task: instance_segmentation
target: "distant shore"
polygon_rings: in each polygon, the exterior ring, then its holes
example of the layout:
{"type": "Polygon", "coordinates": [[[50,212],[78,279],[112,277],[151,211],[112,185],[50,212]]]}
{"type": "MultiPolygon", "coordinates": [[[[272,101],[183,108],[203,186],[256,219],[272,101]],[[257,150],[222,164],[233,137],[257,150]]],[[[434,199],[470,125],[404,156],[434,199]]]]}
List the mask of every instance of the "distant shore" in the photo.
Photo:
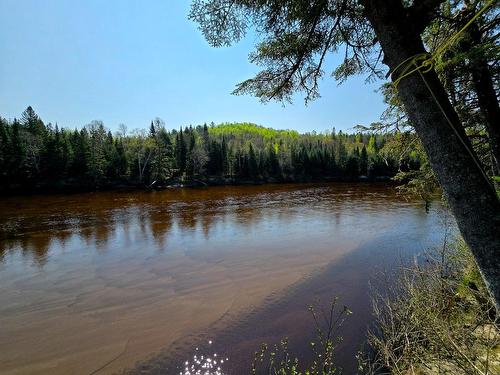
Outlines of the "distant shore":
{"type": "Polygon", "coordinates": [[[23,185],[18,184],[9,186],[0,187],[0,197],[39,194],[68,194],[103,191],[150,191],[183,188],[198,188],[212,186],[229,186],[256,185],[290,183],[357,182],[392,182],[391,176],[377,176],[372,178],[365,176],[351,177],[341,176],[332,176],[320,178],[305,177],[297,178],[265,178],[255,179],[217,176],[210,176],[205,178],[186,178],[176,177],[161,183],[154,182],[148,185],[141,183],[117,183],[107,184],[100,186],[93,186],[69,181],[57,184],[23,185]]]}

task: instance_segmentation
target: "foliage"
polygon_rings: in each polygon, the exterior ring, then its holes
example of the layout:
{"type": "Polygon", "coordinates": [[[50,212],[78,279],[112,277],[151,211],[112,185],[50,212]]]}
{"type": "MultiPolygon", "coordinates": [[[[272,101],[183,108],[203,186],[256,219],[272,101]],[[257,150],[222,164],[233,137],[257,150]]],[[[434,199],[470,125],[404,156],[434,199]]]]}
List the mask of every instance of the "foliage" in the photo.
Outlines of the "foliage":
{"type": "MultiPolygon", "coordinates": [[[[499,47],[496,42],[500,24],[500,12],[490,11],[479,17],[467,31],[462,33],[456,43],[450,46],[443,55],[440,55],[435,67],[440,79],[444,86],[451,102],[457,113],[475,152],[485,170],[491,174],[499,173],[494,146],[499,133],[496,123],[496,117],[492,120],[488,116],[489,108],[485,108],[485,103],[478,99],[488,95],[480,84],[476,72],[479,66],[483,66],[486,72],[483,81],[489,81],[494,91],[490,95],[491,104],[498,108],[495,90],[498,94],[498,85],[500,73],[499,47]]],[[[458,32],[475,13],[486,4],[488,0],[477,0],[462,2],[446,0],[437,11],[438,15],[423,32],[423,40],[430,53],[434,52],[448,39],[458,32]]],[[[411,129],[412,125],[407,118],[404,108],[393,85],[389,83],[385,83],[380,87],[387,107],[382,116],[382,124],[374,124],[373,129],[394,129],[401,131],[411,129]]],[[[431,174],[425,173],[414,177],[420,179],[413,185],[435,185],[436,181],[431,174]],[[425,176],[430,177],[428,181],[421,180],[425,176]]],[[[407,177],[407,182],[412,180],[407,177]]]]}
{"type": "Polygon", "coordinates": [[[225,134],[232,134],[236,136],[255,136],[260,137],[266,139],[279,138],[277,137],[290,138],[295,139],[299,137],[299,133],[294,130],[278,130],[261,126],[251,123],[224,123],[217,126],[213,125],[209,128],[209,132],[211,135],[218,136],[225,134]]]}
{"type": "Polygon", "coordinates": [[[330,304],[329,309],[325,310],[314,305],[309,306],[315,325],[317,339],[310,343],[312,355],[311,365],[305,365],[299,362],[299,360],[290,353],[287,339],[283,339],[280,343],[270,347],[266,344],[262,345],[260,351],[256,352],[252,368],[252,374],[273,375],[329,375],[340,374],[342,370],[335,366],[334,359],[335,350],[342,339],[338,334],[339,329],[352,312],[345,306],[339,309],[337,297],[330,304]]]}
{"type": "Polygon", "coordinates": [[[446,238],[443,247],[427,254],[423,261],[402,268],[395,281],[391,279],[385,291],[374,292],[374,312],[376,324],[369,334],[369,345],[371,350],[361,363],[365,373],[382,374],[435,374],[491,374],[500,372],[500,327],[495,311],[471,253],[462,240],[449,244],[446,238]]]}
{"type": "Polygon", "coordinates": [[[264,68],[256,76],[239,84],[235,90],[236,94],[252,93],[264,101],[275,99],[288,102],[296,90],[303,92],[307,101],[319,97],[318,82],[324,74],[324,65],[328,54],[337,51],[343,43],[344,59],[332,74],[341,80],[350,75],[365,71],[380,75],[375,67],[379,57],[375,48],[376,44],[373,31],[363,14],[363,8],[357,1],[347,0],[328,1],[324,0],[307,1],[295,0],[284,1],[276,0],[269,1],[229,0],[193,0],[189,18],[198,23],[200,29],[209,43],[217,47],[228,45],[243,38],[249,28],[257,31],[259,41],[254,52],[250,53],[249,60],[264,68]]]}
{"type": "Polygon", "coordinates": [[[70,130],[49,124],[45,125],[32,108],[28,107],[21,122],[15,119],[10,121],[0,118],[0,188],[6,189],[73,186],[90,189],[121,185],[163,186],[173,179],[207,181],[214,178],[226,183],[241,181],[258,182],[263,181],[300,181],[334,179],[356,179],[362,176],[367,179],[386,178],[403,171],[409,172],[418,170],[423,159],[416,149],[406,148],[404,155],[392,146],[400,138],[415,137],[408,133],[385,134],[373,132],[359,132],[352,134],[340,132],[313,133],[300,134],[296,131],[271,129],[249,123],[231,123],[191,126],[169,131],[161,119],[154,119],[148,130],[135,130],[128,135],[124,126],[114,135],[99,121],[94,121],[80,130],[70,130]]]}
{"type": "MultiPolygon", "coordinates": [[[[236,93],[251,93],[266,101],[272,99],[290,101],[295,90],[305,92],[306,101],[319,96],[318,81],[324,74],[325,59],[340,48],[344,48],[344,59],[331,75],[342,81],[352,74],[368,72],[374,77],[381,77],[381,72],[377,66],[380,59],[379,48],[372,28],[367,22],[364,10],[365,2],[345,1],[292,1],[194,0],[191,9],[190,18],[196,22],[209,43],[215,46],[228,45],[243,38],[247,29],[254,28],[260,38],[255,50],[250,56],[250,61],[264,68],[256,76],[237,85],[236,93]]],[[[478,98],[485,94],[475,82],[474,72],[481,63],[486,68],[486,81],[493,82],[494,90],[498,91],[499,60],[496,39],[498,35],[499,17],[494,7],[479,18],[437,61],[436,70],[483,166],[494,174],[498,172],[500,156],[494,153],[496,139],[500,140],[496,124],[488,125],[487,110],[478,98]]],[[[403,2],[408,14],[423,24],[416,26],[426,46],[431,53],[462,28],[475,13],[486,4],[487,0],[462,1],[430,1],[423,4],[403,2]]],[[[435,191],[438,184],[418,140],[414,137],[393,138],[393,145],[387,145],[385,156],[392,151],[391,160],[406,153],[408,149],[418,149],[418,160],[425,160],[419,167],[406,170],[400,168],[401,162],[397,162],[398,170],[396,181],[403,184],[402,192],[416,194],[427,200],[435,191]]],[[[371,131],[392,129],[414,135],[402,104],[392,84],[383,84],[382,90],[388,107],[382,117],[382,123],[373,124],[371,131]]],[[[346,164],[350,170],[357,170],[360,161],[347,158],[346,164]]],[[[361,167],[362,175],[367,166],[363,161],[361,167]]],[[[490,100],[496,101],[495,95],[490,93],[490,100]]]]}
{"type": "MultiPolygon", "coordinates": [[[[500,49],[497,42],[500,23],[500,14],[497,5],[476,20],[471,25],[441,57],[436,65],[436,70],[463,125],[479,159],[487,171],[493,174],[500,172],[499,147],[500,135],[497,124],[499,109],[497,96],[500,71],[500,49]]],[[[489,0],[474,0],[462,2],[444,1],[440,11],[441,17],[435,19],[429,26],[424,35],[424,39],[430,51],[436,50],[444,41],[456,33],[473,17],[476,12],[487,4],[489,0]]]]}
{"type": "MultiPolygon", "coordinates": [[[[326,60],[343,48],[344,57],[331,75],[341,81],[356,73],[369,73],[368,78],[384,77],[377,64],[382,61],[389,69],[385,77],[404,84],[398,86],[399,99],[405,106],[395,102],[399,110],[412,121],[429,157],[432,166],[455,215],[460,229],[479,263],[489,289],[500,307],[500,286],[496,261],[500,206],[485,169],[498,176],[500,169],[500,134],[498,123],[500,108],[498,101],[498,48],[497,44],[499,23],[498,2],[491,0],[471,0],[461,1],[427,0],[418,1],[400,0],[193,0],[190,16],[198,25],[208,42],[214,46],[228,45],[241,39],[249,28],[256,33],[256,47],[248,59],[263,69],[254,77],[240,83],[235,90],[236,94],[252,94],[263,100],[291,101],[295,92],[303,92],[306,101],[319,97],[319,80],[325,75],[326,60]],[[457,57],[465,67],[456,74],[458,82],[447,85],[446,78],[453,77],[456,69],[452,68],[446,74],[438,70],[446,68],[450,47],[459,47],[459,39],[468,36],[470,40],[462,45],[457,57]],[[472,101],[478,103],[468,107],[465,116],[460,116],[458,106],[468,104],[472,101]],[[430,64],[412,68],[419,56],[430,64]],[[472,133],[467,127],[468,121],[478,124],[472,133]],[[470,96],[466,87],[472,87],[476,95],[470,96]],[[461,95],[455,95],[455,88],[461,88],[461,95]],[[468,213],[478,211],[473,217],[468,213]]],[[[359,173],[360,163],[355,154],[345,164],[352,174],[359,173]]],[[[420,177],[433,175],[423,172],[420,177]]]]}

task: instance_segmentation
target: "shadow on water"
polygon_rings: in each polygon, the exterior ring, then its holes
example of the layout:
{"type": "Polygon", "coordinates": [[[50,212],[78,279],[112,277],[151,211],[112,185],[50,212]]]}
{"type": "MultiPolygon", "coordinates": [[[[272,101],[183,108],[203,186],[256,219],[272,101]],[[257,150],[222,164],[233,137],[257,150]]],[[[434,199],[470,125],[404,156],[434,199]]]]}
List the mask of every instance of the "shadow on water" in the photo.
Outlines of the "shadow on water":
{"type": "Polygon", "coordinates": [[[369,281],[383,270],[439,241],[441,233],[436,206],[427,213],[419,202],[406,201],[397,195],[392,187],[378,184],[291,184],[279,185],[185,189],[146,193],[98,193],[63,196],[12,198],[2,200],[0,222],[0,368],[16,373],[51,374],[87,374],[98,369],[100,374],[112,374],[128,368],[131,374],[179,374],[182,364],[196,354],[195,347],[202,353],[217,353],[230,359],[224,364],[226,373],[236,375],[248,373],[255,352],[263,341],[272,345],[287,335],[292,353],[299,353],[307,362],[308,344],[314,334],[313,321],[306,306],[319,300],[326,304],[336,295],[354,312],[343,327],[344,341],[337,354],[337,362],[350,374],[355,368],[354,355],[362,343],[370,317],[369,281]]]}
{"type": "MultiPolygon", "coordinates": [[[[237,318],[225,317],[214,324],[206,331],[197,333],[186,340],[176,343],[161,354],[126,372],[127,375],[151,374],[156,375],[180,373],[184,367],[184,359],[189,357],[192,353],[217,353],[230,359],[223,364],[219,364],[224,375],[250,374],[255,352],[259,350],[262,343],[277,344],[284,338],[288,339],[289,352],[303,364],[309,363],[312,358],[309,342],[316,339],[314,323],[308,305],[315,304],[328,308],[328,304],[335,297],[339,297],[340,304],[346,306],[353,312],[337,333],[342,337],[342,342],[336,350],[336,364],[347,374],[355,374],[358,366],[356,355],[364,347],[367,330],[372,323],[370,287],[380,287],[379,282],[387,276],[395,272],[399,266],[409,261],[426,249],[426,245],[419,241],[411,243],[404,241],[404,249],[399,245],[401,238],[396,232],[385,234],[361,246],[333,263],[326,266],[322,272],[308,277],[280,294],[269,297],[266,303],[237,318]]],[[[442,232],[437,230],[428,238],[424,238],[429,244],[438,242],[442,232]]]]}

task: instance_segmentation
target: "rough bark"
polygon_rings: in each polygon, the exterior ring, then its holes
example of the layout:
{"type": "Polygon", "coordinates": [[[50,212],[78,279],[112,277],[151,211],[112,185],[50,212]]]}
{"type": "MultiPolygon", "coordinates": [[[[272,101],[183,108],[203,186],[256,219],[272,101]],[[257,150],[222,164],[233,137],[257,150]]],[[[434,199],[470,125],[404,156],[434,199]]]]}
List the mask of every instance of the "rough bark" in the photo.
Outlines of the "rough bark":
{"type": "MultiPolygon", "coordinates": [[[[500,203],[492,186],[486,178],[478,163],[456,113],[450,102],[442,84],[433,69],[421,77],[418,72],[405,78],[399,83],[398,91],[408,116],[421,140],[463,237],[474,255],[481,273],[498,309],[500,305],[500,203]]],[[[407,11],[399,0],[363,0],[366,14],[376,33],[384,54],[384,62],[392,71],[403,61],[414,55],[426,52],[418,30],[412,23],[407,11]]]]}

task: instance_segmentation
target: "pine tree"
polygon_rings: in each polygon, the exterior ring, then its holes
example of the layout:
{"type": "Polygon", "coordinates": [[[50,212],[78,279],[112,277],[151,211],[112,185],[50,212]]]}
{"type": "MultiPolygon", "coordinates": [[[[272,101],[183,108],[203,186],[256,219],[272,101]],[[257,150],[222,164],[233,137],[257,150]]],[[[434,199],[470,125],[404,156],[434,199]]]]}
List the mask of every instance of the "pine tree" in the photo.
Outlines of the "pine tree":
{"type": "Polygon", "coordinates": [[[363,175],[368,175],[368,156],[366,146],[365,148],[364,144],[361,152],[359,168],[360,168],[360,174],[363,175]]]}
{"type": "Polygon", "coordinates": [[[107,134],[101,121],[94,121],[88,125],[89,133],[89,146],[87,152],[87,173],[90,183],[95,187],[99,187],[103,184],[105,176],[107,160],[106,161],[105,146],[106,138],[107,134]]]}
{"type": "Polygon", "coordinates": [[[174,161],[172,144],[169,135],[163,126],[158,126],[154,132],[154,140],[155,150],[153,155],[151,164],[152,172],[152,180],[164,183],[173,176],[173,165],[174,161]]]}
{"type": "Polygon", "coordinates": [[[248,173],[249,177],[254,178],[256,178],[258,174],[258,167],[257,160],[254,149],[252,143],[249,144],[248,166],[248,173]]]}
{"type": "Polygon", "coordinates": [[[0,117],[0,186],[4,185],[8,182],[10,166],[9,167],[9,162],[12,157],[12,151],[11,144],[8,132],[8,125],[7,121],[0,117]]]}
{"type": "Polygon", "coordinates": [[[182,128],[181,126],[180,130],[177,135],[175,148],[176,158],[177,167],[181,175],[185,172],[186,168],[187,154],[187,148],[186,143],[184,137],[184,133],[182,128]]]}

